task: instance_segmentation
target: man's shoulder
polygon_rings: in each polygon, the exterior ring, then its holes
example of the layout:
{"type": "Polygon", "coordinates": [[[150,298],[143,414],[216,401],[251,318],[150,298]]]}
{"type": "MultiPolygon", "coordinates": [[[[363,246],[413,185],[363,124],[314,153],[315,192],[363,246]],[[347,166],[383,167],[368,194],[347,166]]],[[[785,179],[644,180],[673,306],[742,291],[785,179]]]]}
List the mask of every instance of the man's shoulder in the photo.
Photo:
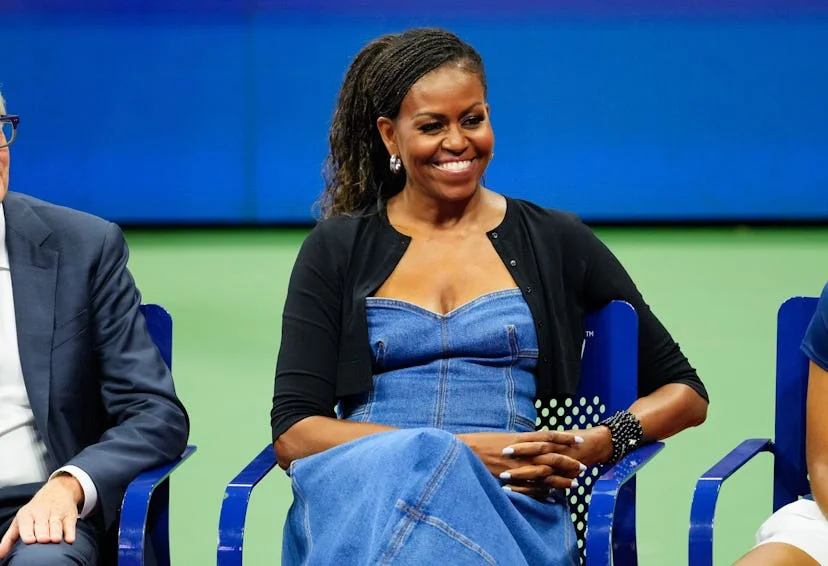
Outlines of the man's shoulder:
{"type": "Polygon", "coordinates": [[[4,199],[4,207],[13,214],[17,213],[19,218],[24,222],[30,223],[40,221],[52,234],[49,240],[55,240],[55,243],[63,242],[75,244],[92,241],[100,241],[112,227],[112,223],[92,214],[75,209],[51,203],[23,193],[9,192],[4,199]]]}
{"type": "Polygon", "coordinates": [[[13,205],[22,205],[31,209],[42,220],[53,228],[76,227],[80,225],[86,228],[97,227],[103,230],[107,229],[110,224],[107,220],[86,212],[45,201],[29,195],[10,191],[5,198],[6,202],[13,205]]]}

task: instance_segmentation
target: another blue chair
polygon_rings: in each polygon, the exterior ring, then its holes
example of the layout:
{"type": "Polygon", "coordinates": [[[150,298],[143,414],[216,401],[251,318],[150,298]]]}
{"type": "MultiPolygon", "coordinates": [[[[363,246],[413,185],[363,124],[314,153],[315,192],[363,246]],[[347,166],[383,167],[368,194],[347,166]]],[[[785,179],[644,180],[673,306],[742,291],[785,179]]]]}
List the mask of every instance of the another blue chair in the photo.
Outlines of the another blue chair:
{"type": "MultiPolygon", "coordinates": [[[[184,453],[171,463],[142,473],[130,483],[123,498],[118,536],[118,566],[143,566],[145,563],[158,566],[170,566],[169,537],[169,474],[195,451],[196,447],[191,445],[187,447],[184,453]]],[[[171,368],[172,354],[172,320],[168,312],[158,305],[141,305],[141,311],[146,319],[148,329],[167,366],[171,368]]]]}
{"type": "MultiPolygon", "coordinates": [[[[588,428],[618,410],[628,408],[637,397],[638,319],[634,310],[627,302],[615,301],[587,318],[585,326],[586,336],[583,356],[581,386],[577,396],[557,398],[538,403],[537,428],[588,428]]],[[[586,471],[580,486],[568,492],[573,519],[578,533],[582,562],[592,565],[620,564],[634,566],[637,562],[635,527],[635,473],[663,448],[663,443],[655,443],[641,448],[629,454],[614,466],[608,468],[596,467],[586,471]],[[589,510],[589,525],[587,529],[587,510],[589,510]]],[[[217,562],[219,566],[242,566],[245,519],[248,504],[253,488],[277,465],[272,445],[267,445],[227,486],[220,516],[217,562]]]]}
{"type": "Polygon", "coordinates": [[[818,299],[809,297],[795,297],[784,302],[778,311],[777,332],[776,384],[775,439],[759,438],[745,440],[697,480],[691,510],[689,540],[689,566],[713,566],[713,531],[715,507],[723,482],[760,452],[771,452],[774,456],[773,491],[773,512],[810,492],[807,474],[805,447],[805,406],[807,390],[808,360],[800,348],[808,325],[815,312],[818,299]]]}

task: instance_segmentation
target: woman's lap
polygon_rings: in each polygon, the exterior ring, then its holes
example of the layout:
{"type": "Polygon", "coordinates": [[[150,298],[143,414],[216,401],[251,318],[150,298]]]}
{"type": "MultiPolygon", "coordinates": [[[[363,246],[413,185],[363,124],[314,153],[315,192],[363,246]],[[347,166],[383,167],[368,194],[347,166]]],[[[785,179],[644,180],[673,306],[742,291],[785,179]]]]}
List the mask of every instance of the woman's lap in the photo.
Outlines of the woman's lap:
{"type": "Polygon", "coordinates": [[[565,564],[577,556],[574,531],[566,504],[541,502],[522,495],[502,490],[501,486],[469,448],[449,433],[435,429],[420,428],[379,433],[295,462],[290,468],[295,498],[285,528],[283,563],[326,564],[330,560],[358,564],[406,564],[434,560],[471,564],[565,564]]]}

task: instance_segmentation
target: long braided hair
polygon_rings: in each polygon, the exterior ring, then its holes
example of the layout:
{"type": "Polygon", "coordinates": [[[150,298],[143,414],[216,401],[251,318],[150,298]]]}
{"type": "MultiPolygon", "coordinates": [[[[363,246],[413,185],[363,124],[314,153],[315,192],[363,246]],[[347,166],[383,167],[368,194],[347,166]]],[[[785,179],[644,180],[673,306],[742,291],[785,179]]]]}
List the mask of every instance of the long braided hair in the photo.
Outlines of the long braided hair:
{"type": "Polygon", "coordinates": [[[403,100],[412,86],[427,73],[449,64],[455,64],[479,76],[485,93],[486,83],[484,67],[479,52],[451,32],[434,28],[418,28],[395,34],[385,35],[369,43],[357,55],[349,67],[341,87],[329,135],[330,152],[326,160],[324,171],[325,189],[318,203],[324,218],[337,215],[351,215],[375,212],[391,197],[401,191],[405,184],[405,173],[392,174],[388,165],[389,157],[376,124],[377,119],[382,116],[393,120],[398,116],[403,100]]]}

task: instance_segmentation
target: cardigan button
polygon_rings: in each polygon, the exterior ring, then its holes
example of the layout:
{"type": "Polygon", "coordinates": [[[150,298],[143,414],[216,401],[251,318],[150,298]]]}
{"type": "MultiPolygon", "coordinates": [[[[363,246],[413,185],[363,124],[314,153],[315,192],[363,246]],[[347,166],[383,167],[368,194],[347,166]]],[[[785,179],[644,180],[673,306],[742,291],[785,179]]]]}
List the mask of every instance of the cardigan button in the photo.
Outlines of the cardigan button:
{"type": "Polygon", "coordinates": [[[550,362],[548,357],[546,356],[543,357],[543,361],[545,364],[549,364],[550,362]]]}
{"type": "Polygon", "coordinates": [[[526,288],[526,292],[527,294],[531,294],[532,292],[532,288],[531,286],[527,286],[526,288]]]}
{"type": "Polygon", "coordinates": [[[539,321],[537,325],[539,328],[543,328],[544,324],[544,322],[543,321],[539,321]]]}
{"type": "Polygon", "coordinates": [[[515,267],[517,265],[517,261],[513,259],[509,261],[510,266],[515,267]]]}
{"type": "Polygon", "coordinates": [[[492,232],[491,236],[493,239],[497,239],[498,237],[498,233],[496,232],[492,232]]]}

